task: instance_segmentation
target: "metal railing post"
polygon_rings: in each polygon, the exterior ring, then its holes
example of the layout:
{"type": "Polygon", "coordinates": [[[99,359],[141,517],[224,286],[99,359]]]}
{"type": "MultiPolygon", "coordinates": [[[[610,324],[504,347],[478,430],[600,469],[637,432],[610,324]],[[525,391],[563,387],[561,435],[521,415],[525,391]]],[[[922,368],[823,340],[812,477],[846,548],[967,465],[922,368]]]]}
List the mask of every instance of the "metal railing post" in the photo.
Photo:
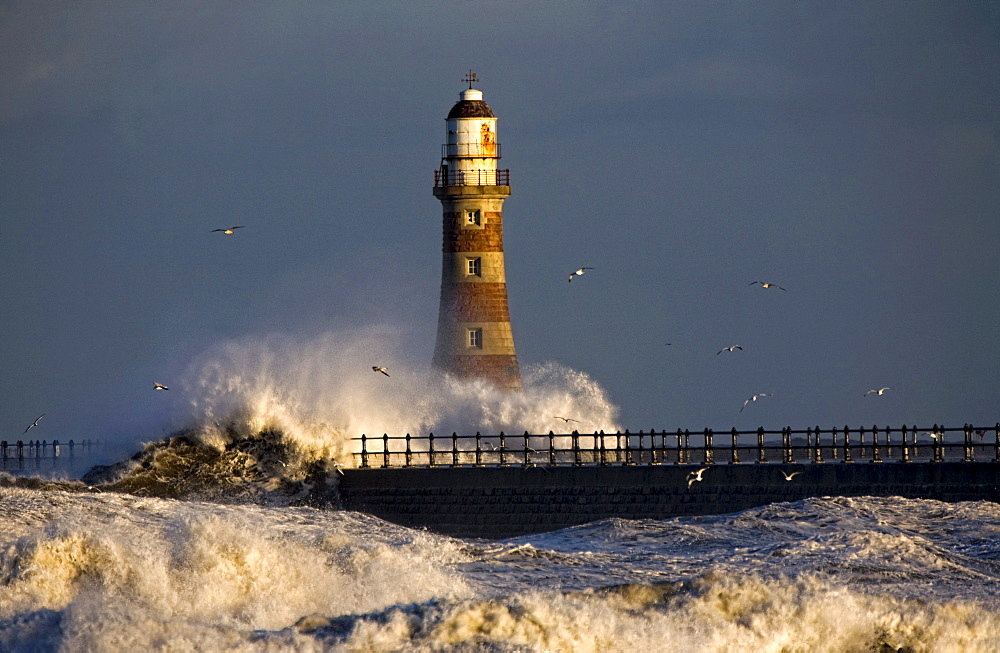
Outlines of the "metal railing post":
{"type": "MultiPolygon", "coordinates": [[[[607,455],[605,443],[605,435],[602,429],[599,433],[600,433],[600,464],[605,467],[608,463],[607,459],[607,455]]],[[[1000,436],[997,437],[1000,438],[1000,436]]]]}
{"type": "Polygon", "coordinates": [[[853,462],[851,449],[850,436],[850,429],[846,424],[843,431],[844,435],[844,453],[843,462],[848,463],[853,462]]]}
{"type": "Polygon", "coordinates": [[[739,432],[732,426],[731,433],[732,442],[731,447],[731,457],[730,464],[740,464],[740,461],[738,453],[738,440],[739,432]]]}
{"type": "Polygon", "coordinates": [[[428,436],[428,467],[435,467],[434,450],[434,441],[435,437],[432,431],[428,436]]]}
{"type": "Polygon", "coordinates": [[[453,432],[452,437],[452,466],[454,467],[458,466],[459,462],[459,453],[458,448],[457,433],[453,432]]]}
{"type": "Polygon", "coordinates": [[[499,462],[500,466],[507,466],[506,451],[505,435],[502,430],[499,434],[500,445],[499,454],[499,462]]]}
{"type": "Polygon", "coordinates": [[[578,431],[574,430],[571,434],[571,439],[573,455],[573,464],[576,466],[582,465],[581,461],[579,443],[579,436],[578,431]]]}
{"type": "Polygon", "coordinates": [[[624,464],[627,466],[633,465],[634,463],[631,450],[630,441],[631,437],[628,429],[627,428],[624,435],[625,445],[624,449],[625,455],[624,464]]]}
{"type": "Polygon", "coordinates": [[[704,430],[704,441],[703,462],[706,464],[714,464],[714,454],[713,433],[712,429],[706,428],[704,430]]]}
{"type": "Polygon", "coordinates": [[[556,455],[554,441],[554,433],[550,430],[548,437],[549,465],[553,467],[556,466],[556,455]]]}
{"type": "Polygon", "coordinates": [[[405,437],[405,466],[410,468],[412,461],[411,438],[411,434],[407,433],[405,437]]]}
{"type": "Polygon", "coordinates": [[[760,425],[757,430],[757,464],[763,464],[767,463],[764,439],[764,428],[760,425]]]}
{"type": "Polygon", "coordinates": [[[476,444],[475,457],[475,466],[482,466],[482,439],[481,434],[477,432],[475,439],[476,444]]]}
{"type": "Polygon", "coordinates": [[[362,433],[361,440],[362,445],[361,456],[361,468],[368,468],[368,455],[366,445],[366,435],[362,433]]]}
{"type": "Polygon", "coordinates": [[[964,462],[973,462],[975,458],[972,437],[972,425],[967,423],[963,426],[963,430],[965,442],[965,449],[964,462]]]}
{"type": "Polygon", "coordinates": [[[877,425],[873,425],[872,432],[872,457],[871,462],[875,463],[882,462],[880,455],[879,449],[878,436],[879,431],[877,425]]]}
{"type": "Polygon", "coordinates": [[[995,436],[994,449],[994,460],[1000,463],[1000,422],[996,422],[994,429],[995,436]]]}
{"type": "Polygon", "coordinates": [[[388,440],[389,442],[389,436],[384,433],[383,438],[383,467],[386,468],[390,467],[390,458],[388,440]]]}
{"type": "MultiPolygon", "coordinates": [[[[910,462],[910,455],[907,437],[908,429],[904,423],[901,428],[901,445],[900,462],[906,463],[910,462]]],[[[914,434],[915,436],[915,429],[914,434]]]]}
{"type": "Polygon", "coordinates": [[[523,457],[523,466],[527,468],[530,464],[530,452],[529,439],[530,437],[528,431],[525,431],[523,435],[524,450],[523,457]]]}

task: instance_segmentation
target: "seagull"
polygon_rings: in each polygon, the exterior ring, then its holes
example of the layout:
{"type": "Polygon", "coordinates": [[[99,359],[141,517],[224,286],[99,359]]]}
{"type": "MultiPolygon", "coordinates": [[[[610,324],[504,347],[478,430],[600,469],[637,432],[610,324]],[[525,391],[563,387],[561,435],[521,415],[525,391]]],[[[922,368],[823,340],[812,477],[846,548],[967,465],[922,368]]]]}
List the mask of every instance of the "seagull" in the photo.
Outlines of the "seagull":
{"type": "Polygon", "coordinates": [[[704,467],[695,472],[690,472],[687,477],[688,481],[688,487],[690,488],[694,482],[699,482],[704,480],[702,476],[704,472],[708,470],[708,467],[704,467]]]}
{"type": "Polygon", "coordinates": [[[776,284],[758,281],[754,281],[748,285],[753,285],[757,284],[761,285],[764,289],[776,288],[782,290],[786,290],[786,289],[776,284]]]}
{"type": "Polygon", "coordinates": [[[787,481],[791,481],[795,476],[801,473],[801,471],[798,471],[790,473],[790,474],[782,470],[778,470],[784,475],[784,479],[787,481]]]}
{"type": "Polygon", "coordinates": [[[220,228],[211,230],[211,233],[217,232],[221,232],[227,235],[232,235],[236,229],[245,228],[244,224],[239,226],[234,226],[227,228],[220,228]]]}
{"type": "Polygon", "coordinates": [[[158,382],[154,382],[154,390],[169,390],[169,387],[166,386],[158,382]]]}
{"type": "Polygon", "coordinates": [[[24,433],[26,434],[30,429],[39,425],[39,422],[45,414],[42,414],[37,418],[25,429],[24,433]]]}
{"type": "Polygon", "coordinates": [[[743,348],[739,345],[734,345],[732,346],[723,348],[716,354],[718,355],[722,353],[723,351],[727,351],[732,352],[737,349],[742,350],[743,348]]]}
{"type": "Polygon", "coordinates": [[[571,282],[574,276],[582,276],[586,270],[590,270],[595,268],[589,267],[581,267],[575,271],[570,274],[567,281],[571,282]]]}
{"type": "Polygon", "coordinates": [[[880,389],[870,389],[866,392],[864,396],[868,396],[870,394],[876,394],[881,397],[886,391],[893,388],[888,387],[884,387],[880,389]]]}
{"type": "Polygon", "coordinates": [[[388,377],[390,376],[387,371],[387,368],[378,366],[372,366],[372,370],[375,372],[379,372],[383,374],[388,377]]]}
{"type": "Polygon", "coordinates": [[[564,421],[564,423],[574,422],[579,423],[579,421],[571,418],[562,417],[558,416],[554,416],[554,419],[559,419],[564,421]]]}
{"type": "Polygon", "coordinates": [[[943,438],[943,433],[939,432],[927,432],[922,435],[925,435],[936,441],[939,439],[943,438]]]}
{"type": "Polygon", "coordinates": [[[763,397],[772,396],[767,393],[761,393],[756,395],[755,395],[745,401],[743,405],[740,410],[741,413],[746,406],[751,402],[755,402],[758,398],[763,397]]]}

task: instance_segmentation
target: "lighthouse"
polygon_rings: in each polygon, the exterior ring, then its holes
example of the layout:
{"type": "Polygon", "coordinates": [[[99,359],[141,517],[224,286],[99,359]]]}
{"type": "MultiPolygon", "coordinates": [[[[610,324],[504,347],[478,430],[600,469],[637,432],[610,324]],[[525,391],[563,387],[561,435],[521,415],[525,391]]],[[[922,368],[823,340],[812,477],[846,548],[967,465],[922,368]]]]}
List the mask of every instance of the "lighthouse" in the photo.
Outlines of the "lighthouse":
{"type": "Polygon", "coordinates": [[[471,73],[463,80],[469,84],[446,117],[447,138],[442,148],[441,164],[435,175],[433,194],[441,202],[443,212],[442,273],[437,336],[433,360],[434,367],[457,378],[483,378],[504,389],[515,390],[522,386],[509,314],[504,262],[502,209],[504,200],[510,195],[509,169],[498,169],[500,146],[497,136],[497,119],[479,91],[471,87],[477,76],[471,73]]]}

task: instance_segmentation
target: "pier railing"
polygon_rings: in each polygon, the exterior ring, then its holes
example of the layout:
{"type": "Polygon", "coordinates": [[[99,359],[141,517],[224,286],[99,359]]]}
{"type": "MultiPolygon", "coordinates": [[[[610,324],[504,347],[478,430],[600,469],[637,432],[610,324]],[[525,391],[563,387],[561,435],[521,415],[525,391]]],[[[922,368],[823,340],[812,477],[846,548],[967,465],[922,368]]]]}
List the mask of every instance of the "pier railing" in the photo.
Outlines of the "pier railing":
{"type": "Polygon", "coordinates": [[[690,430],[662,431],[571,433],[464,435],[391,436],[387,434],[354,438],[361,450],[354,454],[356,466],[363,468],[628,465],[780,463],[784,464],[811,463],[988,461],[1000,463],[1000,422],[990,427],[979,427],[968,424],[958,427],[932,426],[928,428],[912,427],[845,427],[768,430],[690,430]]]}
{"type": "Polygon", "coordinates": [[[0,441],[0,471],[33,471],[56,468],[62,465],[71,465],[76,459],[88,457],[104,446],[102,442],[88,439],[77,441],[71,439],[65,442],[34,440],[0,441]]]}

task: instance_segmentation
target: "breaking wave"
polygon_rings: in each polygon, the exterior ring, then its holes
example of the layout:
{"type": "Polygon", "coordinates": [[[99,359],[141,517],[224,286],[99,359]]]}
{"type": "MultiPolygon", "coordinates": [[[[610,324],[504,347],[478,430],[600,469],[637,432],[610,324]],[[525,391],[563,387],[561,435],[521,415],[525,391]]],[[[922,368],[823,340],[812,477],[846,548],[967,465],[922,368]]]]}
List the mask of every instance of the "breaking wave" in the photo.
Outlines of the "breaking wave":
{"type": "Polygon", "coordinates": [[[618,410],[597,382],[586,374],[553,362],[523,367],[523,391],[505,392],[484,381],[456,380],[436,375],[428,367],[412,364],[400,350],[401,335],[389,326],[355,332],[327,333],[306,341],[279,335],[229,342],[209,350],[189,367],[183,387],[189,403],[179,419],[206,441],[250,436],[266,431],[281,432],[293,446],[314,457],[332,458],[348,466],[358,445],[350,440],[361,435],[449,433],[546,432],[566,428],[555,416],[572,416],[580,432],[617,431],[618,410]],[[372,371],[373,365],[388,367],[389,378],[372,371]]]}
{"type": "Polygon", "coordinates": [[[633,651],[644,650],[739,651],[1000,651],[1000,607],[996,589],[1000,508],[987,502],[951,505],[930,501],[881,499],[807,500],[723,516],[652,521],[614,520],[500,542],[468,541],[405,528],[353,512],[175,501],[113,493],[84,493],[0,487],[0,650],[25,651],[75,650],[396,651],[633,651]]]}

